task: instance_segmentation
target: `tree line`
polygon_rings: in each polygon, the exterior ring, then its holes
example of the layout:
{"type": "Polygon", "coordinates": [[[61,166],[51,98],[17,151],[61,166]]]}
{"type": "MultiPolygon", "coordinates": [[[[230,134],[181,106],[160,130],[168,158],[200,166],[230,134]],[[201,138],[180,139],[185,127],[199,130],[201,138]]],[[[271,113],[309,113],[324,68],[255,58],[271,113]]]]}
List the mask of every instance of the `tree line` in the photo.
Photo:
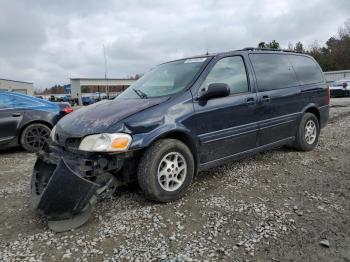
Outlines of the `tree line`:
{"type": "MultiPolygon", "coordinates": [[[[288,45],[287,50],[289,50],[308,54],[314,57],[315,59],[320,65],[323,71],[348,70],[350,69],[350,19],[348,19],[340,29],[336,35],[329,38],[322,47],[316,40],[309,48],[305,48],[303,43],[299,41],[294,45],[290,42],[288,45]]],[[[263,42],[258,43],[257,47],[261,48],[282,49],[279,42],[275,40],[271,40],[273,41],[267,43],[263,42]]]]}

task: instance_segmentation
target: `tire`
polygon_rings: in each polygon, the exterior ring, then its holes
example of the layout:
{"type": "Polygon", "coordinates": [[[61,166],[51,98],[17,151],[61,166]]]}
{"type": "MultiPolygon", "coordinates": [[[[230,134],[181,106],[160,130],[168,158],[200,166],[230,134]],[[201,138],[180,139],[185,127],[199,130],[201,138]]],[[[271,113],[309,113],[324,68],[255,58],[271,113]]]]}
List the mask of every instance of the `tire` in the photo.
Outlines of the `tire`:
{"type": "Polygon", "coordinates": [[[317,146],[320,132],[320,128],[318,119],[317,118],[314,114],[310,113],[305,113],[302,118],[299,125],[296,138],[294,145],[294,146],[297,150],[304,151],[311,151],[317,146]],[[309,129],[309,134],[307,130],[307,129],[309,129]],[[310,130],[315,130],[313,131],[310,130]]]}
{"type": "Polygon", "coordinates": [[[20,143],[21,145],[26,151],[31,152],[38,152],[44,145],[46,140],[50,135],[51,130],[47,125],[38,123],[34,123],[29,125],[25,127],[21,135],[20,139],[20,143]]]}
{"type": "Polygon", "coordinates": [[[152,144],[145,152],[141,159],[138,169],[138,183],[147,199],[159,202],[169,202],[181,198],[191,185],[195,170],[194,158],[189,148],[183,143],[175,139],[161,139],[152,144]]]}

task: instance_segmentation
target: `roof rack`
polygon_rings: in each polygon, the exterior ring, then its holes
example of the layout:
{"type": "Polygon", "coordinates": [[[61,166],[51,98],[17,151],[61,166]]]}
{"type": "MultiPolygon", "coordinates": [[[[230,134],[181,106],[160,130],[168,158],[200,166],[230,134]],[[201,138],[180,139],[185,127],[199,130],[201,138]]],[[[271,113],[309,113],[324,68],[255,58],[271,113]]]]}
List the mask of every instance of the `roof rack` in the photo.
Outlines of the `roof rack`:
{"type": "Polygon", "coordinates": [[[304,53],[302,52],[292,50],[282,49],[265,48],[253,47],[245,47],[247,48],[243,48],[242,51],[269,51],[282,52],[299,53],[304,53]]]}

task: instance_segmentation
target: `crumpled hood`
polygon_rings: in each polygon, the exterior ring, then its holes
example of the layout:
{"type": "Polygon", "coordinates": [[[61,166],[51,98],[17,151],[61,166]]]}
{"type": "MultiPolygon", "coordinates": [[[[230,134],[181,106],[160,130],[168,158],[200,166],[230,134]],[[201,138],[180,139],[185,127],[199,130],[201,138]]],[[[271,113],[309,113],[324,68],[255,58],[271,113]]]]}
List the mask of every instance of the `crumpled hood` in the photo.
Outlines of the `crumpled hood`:
{"type": "Polygon", "coordinates": [[[58,123],[56,127],[56,133],[63,135],[66,137],[82,137],[91,134],[106,132],[106,130],[119,121],[125,118],[152,106],[154,106],[168,99],[163,97],[164,98],[144,99],[125,99],[105,100],[77,110],[62,118],[58,123]]]}

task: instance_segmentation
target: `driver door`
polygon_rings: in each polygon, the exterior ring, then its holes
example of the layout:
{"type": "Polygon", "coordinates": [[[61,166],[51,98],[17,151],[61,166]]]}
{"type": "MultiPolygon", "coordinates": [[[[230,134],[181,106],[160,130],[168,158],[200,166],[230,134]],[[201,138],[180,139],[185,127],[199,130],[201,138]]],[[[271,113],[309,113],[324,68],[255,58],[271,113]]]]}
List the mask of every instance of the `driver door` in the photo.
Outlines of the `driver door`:
{"type": "Polygon", "coordinates": [[[199,138],[201,145],[200,160],[201,164],[215,163],[217,161],[236,156],[255,148],[257,141],[258,125],[257,123],[258,119],[256,100],[256,92],[252,92],[249,82],[245,63],[242,56],[233,56],[229,57],[225,57],[217,61],[207,76],[200,88],[201,91],[206,89],[210,83],[224,83],[228,85],[230,89],[230,95],[225,97],[210,99],[206,101],[197,101],[194,103],[196,127],[194,127],[196,134],[199,138]]]}

